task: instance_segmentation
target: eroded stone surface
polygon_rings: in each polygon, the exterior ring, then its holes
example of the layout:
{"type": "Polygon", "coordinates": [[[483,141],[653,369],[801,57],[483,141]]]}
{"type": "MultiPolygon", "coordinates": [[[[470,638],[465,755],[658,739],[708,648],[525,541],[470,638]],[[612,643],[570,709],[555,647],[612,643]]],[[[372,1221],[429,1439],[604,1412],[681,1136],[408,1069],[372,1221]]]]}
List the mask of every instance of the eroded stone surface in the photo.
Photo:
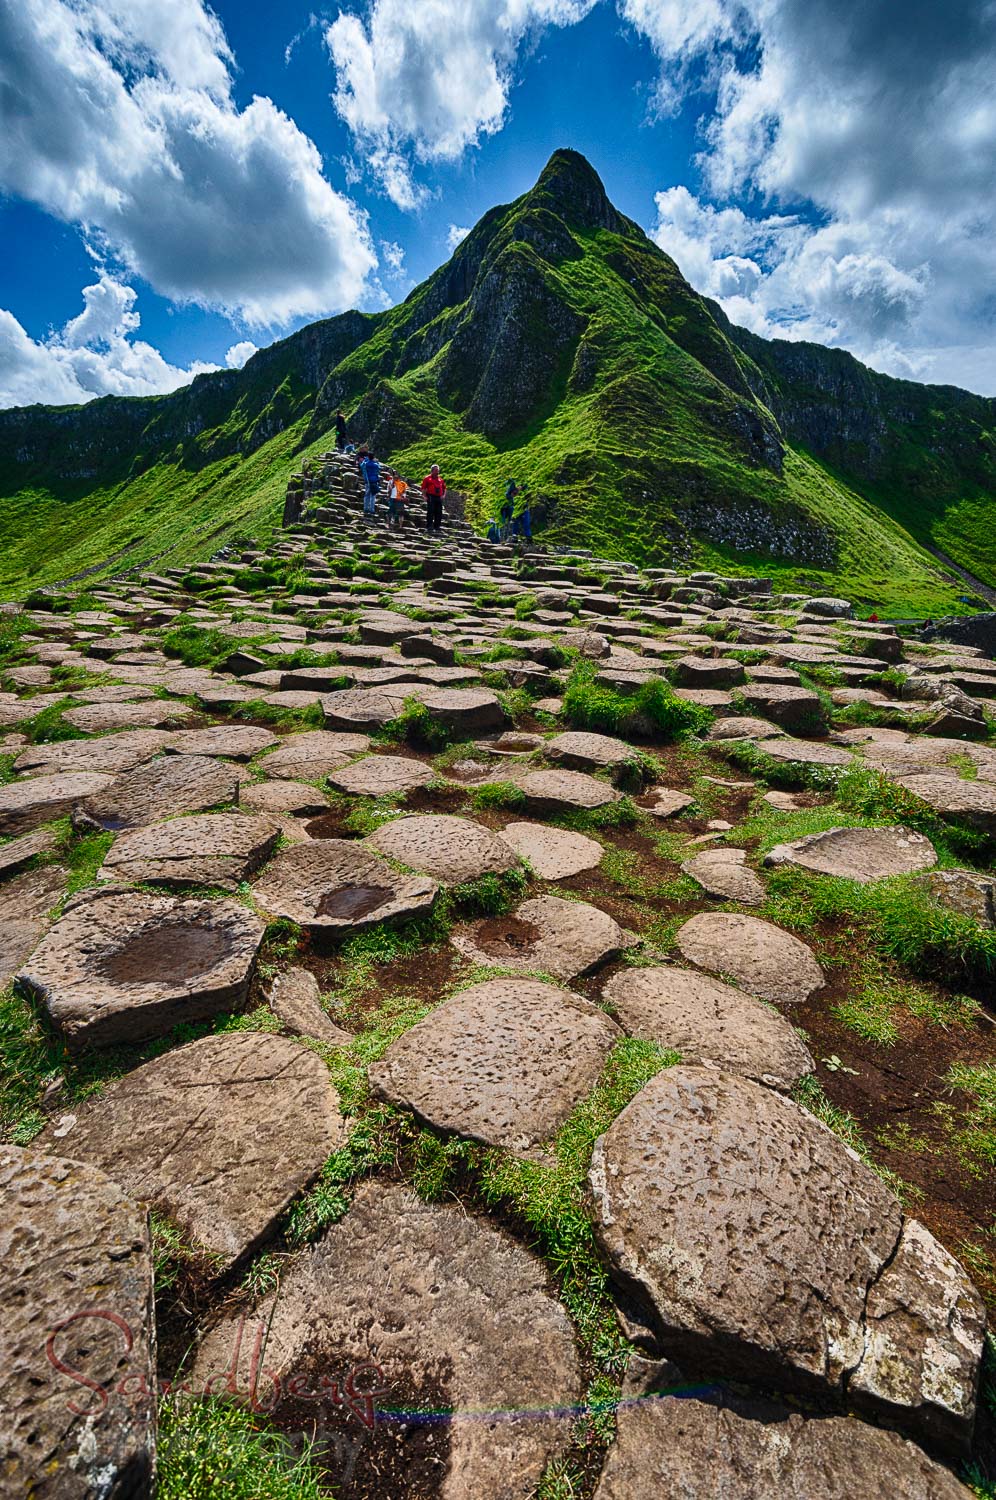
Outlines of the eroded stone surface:
{"type": "Polygon", "coordinates": [[[118,836],[104,860],[100,873],[104,879],[169,886],[178,889],[214,886],[232,890],[260,868],[276,846],[281,832],[276,822],[234,813],[193,815],[126,831],[118,836]]]}
{"type": "Polygon", "coordinates": [[[502,838],[522,858],[528,862],[536,876],[543,880],[560,880],[597,867],[604,853],[603,846],[585,835],[541,824],[525,822],[513,822],[502,830],[502,838]]]}
{"type": "Polygon", "coordinates": [[[240,805],[254,812],[282,816],[310,817],[317,816],[327,810],[329,804],[326,796],[316,788],[305,783],[293,780],[275,780],[249,784],[241,788],[240,805]]]}
{"type": "Polygon", "coordinates": [[[915,873],[936,864],[937,856],[932,844],[924,835],[900,826],[879,828],[836,828],[773,847],[763,862],[768,866],[793,865],[817,872],[865,883],[901,874],[915,873]]]}
{"type": "Polygon", "coordinates": [[[21,869],[31,860],[41,854],[52,852],[56,846],[55,834],[47,829],[40,829],[24,835],[0,846],[0,876],[6,877],[21,869]]]}
{"type": "Polygon", "coordinates": [[[53,1157],[38,1149],[1,1146],[0,1171],[5,1209],[0,1224],[0,1292],[5,1312],[0,1328],[0,1359],[4,1373],[4,1450],[2,1488],[4,1495],[49,1500],[90,1500],[96,1496],[151,1497],[155,1454],[155,1345],[152,1260],[147,1217],[103,1172],[81,1162],[53,1157]],[[69,1371],[93,1382],[105,1394],[84,1387],[69,1371]],[[127,1380],[128,1398],[115,1388],[127,1380]],[[94,1315],[94,1305],[109,1314],[94,1315]]]}
{"type": "Polygon", "coordinates": [[[392,820],[367,837],[366,842],[381,853],[445,884],[459,884],[486,874],[507,872],[517,864],[516,854],[504,838],[468,818],[436,815],[416,815],[392,820]]]}
{"type": "Polygon", "coordinates": [[[214,756],[237,760],[247,760],[278,743],[278,737],[270,731],[260,727],[249,725],[218,724],[204,728],[178,731],[170,739],[168,748],[178,753],[202,756],[214,756]]]}
{"type": "Polygon", "coordinates": [[[447,1000],[391,1044],[383,1058],[369,1068],[372,1086],[381,1097],[409,1109],[433,1127],[521,1152],[551,1139],[577,1102],[594,1087],[608,1053],[621,1034],[615,1023],[590,1003],[552,985],[530,980],[498,979],[471,987],[447,1000]]]}
{"type": "Polygon", "coordinates": [[[239,777],[232,766],[204,757],[179,755],[159,757],[118,778],[105,788],[83,798],[75,810],[75,819],[80,825],[115,831],[149,825],[180,813],[201,811],[215,806],[239,801],[239,777]]]}
{"type": "MultiPolygon", "coordinates": [[[[238,1391],[248,1394],[252,1345],[259,1327],[265,1331],[267,1367],[283,1378],[302,1374],[312,1389],[319,1375],[352,1370],[372,1362],[382,1372],[384,1387],[407,1391],[406,1406],[421,1393],[431,1408],[484,1415],[447,1426],[445,1467],[432,1489],[443,1500],[528,1500],[547,1464],[571,1443],[573,1412],[583,1390],[571,1326],[559,1302],[549,1293],[544,1265],[508,1235],[450,1203],[425,1204],[403,1187],[370,1182],[359,1185],[348,1215],[300,1260],[283,1284],[276,1307],[264,1302],[243,1332],[236,1378],[238,1391]]],[[[198,1386],[223,1374],[237,1347],[237,1319],[214,1330],[200,1350],[192,1378],[198,1386]]],[[[362,1470],[372,1493],[400,1493],[390,1485],[394,1468],[362,1470]]],[[[270,1413],[273,1382],[258,1397],[270,1413]]],[[[404,1428],[385,1439],[393,1449],[404,1428]]]]}
{"type": "Polygon", "coordinates": [[[67,723],[84,733],[93,734],[140,727],[157,728],[167,724],[189,721],[193,711],[184,703],[158,699],[136,703],[94,703],[68,709],[63,716],[67,723]]]}
{"type": "Polygon", "coordinates": [[[935,901],[988,927],[996,926],[996,877],[985,876],[974,870],[935,870],[918,878],[917,884],[926,890],[935,901]]]}
{"type": "MultiPolygon", "coordinates": [[[[875,1283],[885,1272],[883,1298],[889,1295],[887,1267],[899,1244],[904,1222],[898,1203],[877,1176],[829,1130],[789,1100],[750,1081],[704,1068],[681,1066],[665,1070],[646,1085],[596,1145],[589,1179],[595,1203],[595,1231],[615,1274],[624,1279],[667,1355],[705,1372],[842,1398],[852,1373],[869,1357],[877,1369],[875,1283]]],[[[962,1393],[975,1331],[962,1328],[949,1302],[950,1277],[933,1280],[915,1272],[915,1290],[901,1289],[902,1305],[914,1304],[918,1318],[903,1315],[895,1339],[912,1361],[912,1394],[890,1403],[890,1415],[917,1429],[925,1423],[919,1391],[959,1372],[962,1393]],[[918,1370],[921,1359],[931,1373],[925,1380],[918,1370]]],[[[870,1402],[876,1399],[869,1374],[862,1395],[870,1402]]]]}
{"type": "Polygon", "coordinates": [[[18,755],[14,768],[19,774],[37,775],[79,771],[118,774],[131,770],[156,755],[173,737],[170,732],[150,729],[135,729],[109,735],[93,741],[71,740],[28,746],[18,755]]]}
{"type": "Polygon", "coordinates": [[[248,1032],[209,1036],[175,1049],[130,1072],[93,1103],[50,1124],[41,1140],[51,1149],[110,1171],[125,1190],[167,1214],[214,1257],[219,1273],[261,1243],[293,1199],[313,1181],[330,1152],[345,1142],[346,1128],[324,1061],[301,1043],[275,1034],[248,1032]]]}
{"type": "Polygon", "coordinates": [[[595,733],[571,731],[557,735],[542,744],[543,753],[549,758],[567,767],[584,771],[617,766],[633,758],[634,754],[633,748],[624,741],[614,737],[595,733]]]}
{"type": "Polygon", "coordinates": [[[361,734],[339,733],[318,730],[295,734],[285,738],[278,749],[267,755],[259,762],[259,767],[267,777],[318,781],[348,763],[351,758],[368,750],[370,743],[369,736],[361,734]]]}
{"type": "Polygon", "coordinates": [[[962,780],[955,775],[927,774],[898,777],[899,785],[919,798],[943,816],[969,824],[992,836],[996,836],[996,785],[979,780],[962,780]]]}
{"type": "Polygon", "coordinates": [[[428,785],[434,776],[430,767],[415,759],[388,755],[368,755],[339,770],[333,771],[328,777],[330,785],[342,792],[375,797],[402,795],[418,787],[428,785]]]}
{"type": "Polygon", "coordinates": [[[707,893],[713,896],[747,905],[759,905],[765,900],[766,890],[763,882],[746,864],[745,850],[723,847],[702,852],[681,864],[682,871],[698,882],[707,893]]]}
{"type": "Polygon", "coordinates": [[[333,1023],[321,1004],[319,982],[308,970],[292,967],[277,975],[270,987],[268,996],[271,1009],[287,1030],[296,1035],[312,1037],[332,1046],[348,1045],[353,1039],[351,1034],[333,1023]]]}
{"type": "Polygon", "coordinates": [[[66,772],[50,775],[38,776],[0,786],[0,835],[12,835],[28,832],[42,823],[66,816],[83,799],[101,794],[114,785],[113,776],[84,772],[66,772]]]}
{"type": "Polygon", "coordinates": [[[564,980],[581,976],[617,955],[626,945],[626,937],[616,922],[600,909],[582,902],[569,901],[555,896],[541,896],[522,903],[513,914],[486,919],[453,933],[451,940],[460,953],[477,963],[525,971],[542,972],[564,980]]]}
{"type": "Polygon", "coordinates": [[[429,912],[439,891],[435,882],[425,876],[399,874],[387,862],[356,843],[344,840],[318,840],[286,849],[273,860],[253,888],[257,903],[275,916],[283,916],[306,927],[315,934],[332,938],[385,921],[398,922],[429,912]]]}
{"type": "Polygon", "coordinates": [[[686,959],[702,968],[730,975],[751,993],[777,1003],[800,1003],[824,984],[824,975],[808,946],[787,932],[757,918],[735,913],[701,913],[683,924],[676,936],[677,947],[686,959]]]}
{"type": "Polygon", "coordinates": [[[609,980],[602,995],[614,1007],[618,1021],[628,1033],[680,1052],[683,1062],[705,1061],[773,1088],[788,1090],[814,1066],[812,1056],[794,1028],[778,1013],[753,996],[696,972],[675,967],[624,969],[609,980]]]}
{"type": "Polygon", "coordinates": [[[38,996],[70,1047],[131,1042],[162,1035],[179,1023],[202,1020],[244,1002],[264,930],[261,922],[239,902],[182,900],[135,891],[90,891],[73,899],[18,974],[19,981],[38,996]]]}
{"type": "Polygon", "coordinates": [[[610,1447],[594,1500],[660,1500],[672,1496],[687,1500],[855,1500],[860,1496],[888,1496],[892,1500],[969,1500],[970,1492],[949,1472],[900,1435],[840,1416],[808,1417],[780,1403],[715,1387],[690,1392],[686,1381],[680,1378],[667,1382],[676,1393],[626,1400],[619,1412],[616,1441],[610,1447]]]}
{"type": "Polygon", "coordinates": [[[605,806],[619,799],[620,794],[611,787],[584,772],[558,769],[529,772],[516,778],[516,783],[524,794],[530,806],[537,811],[590,810],[605,806]]]}

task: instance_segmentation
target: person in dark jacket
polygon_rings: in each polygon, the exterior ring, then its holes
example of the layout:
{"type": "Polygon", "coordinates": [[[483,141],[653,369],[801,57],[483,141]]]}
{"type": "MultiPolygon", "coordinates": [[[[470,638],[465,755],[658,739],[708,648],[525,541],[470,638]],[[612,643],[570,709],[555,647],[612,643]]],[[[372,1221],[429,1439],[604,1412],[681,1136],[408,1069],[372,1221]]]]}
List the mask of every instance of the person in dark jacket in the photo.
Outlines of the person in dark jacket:
{"type": "Polygon", "coordinates": [[[506,540],[513,529],[513,521],[516,495],[520,492],[517,483],[514,479],[509,479],[505,491],[504,500],[500,512],[502,527],[502,540],[506,540]]]}
{"type": "Polygon", "coordinates": [[[380,467],[371,451],[362,462],[361,469],[365,487],[363,502],[363,510],[365,515],[372,518],[376,516],[376,504],[380,478],[380,467]]]}
{"type": "Polygon", "coordinates": [[[336,414],[335,420],[336,440],[336,447],[338,452],[342,453],[346,447],[347,439],[347,428],[345,416],[340,408],[336,414]]]}
{"type": "Polygon", "coordinates": [[[441,477],[438,464],[433,464],[428,475],[421,482],[421,491],[426,499],[426,529],[430,532],[441,532],[442,506],[447,487],[441,477]]]}

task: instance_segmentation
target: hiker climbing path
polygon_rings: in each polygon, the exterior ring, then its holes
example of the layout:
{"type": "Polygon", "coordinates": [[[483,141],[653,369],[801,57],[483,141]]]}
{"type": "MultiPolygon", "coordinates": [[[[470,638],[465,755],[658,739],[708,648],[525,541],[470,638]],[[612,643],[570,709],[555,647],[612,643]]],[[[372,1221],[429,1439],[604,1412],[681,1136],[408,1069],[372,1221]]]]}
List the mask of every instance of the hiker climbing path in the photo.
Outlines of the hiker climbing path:
{"type": "Polygon", "coordinates": [[[453,515],[429,535],[417,503],[400,531],[364,514],[355,459],[322,454],[291,481],[283,532],[190,569],[120,578],[76,596],[38,594],[0,614],[0,890],[6,1210],[0,1232],[7,1394],[1,1495],[62,1497],[183,1492],[181,1477],[223,1445],[210,1427],[250,1410],[305,1495],[507,1500],[887,1496],[952,1500],[996,1470],[996,1390],[984,1318],[996,1305],[993,1235],[996,937],[996,665],[979,651],[856,620],[846,600],[777,594],[768,579],[679,573],[484,542],[453,515]],[[189,1388],[157,1401],[154,1372],[189,1388]]]}

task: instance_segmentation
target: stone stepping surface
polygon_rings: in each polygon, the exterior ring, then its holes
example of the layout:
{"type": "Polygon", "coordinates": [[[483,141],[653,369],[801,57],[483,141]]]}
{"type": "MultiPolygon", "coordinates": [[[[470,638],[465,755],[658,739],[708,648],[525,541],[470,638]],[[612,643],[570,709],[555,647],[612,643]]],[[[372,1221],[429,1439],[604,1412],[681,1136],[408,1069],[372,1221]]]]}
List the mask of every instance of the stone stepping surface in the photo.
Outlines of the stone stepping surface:
{"type": "Polygon", "coordinates": [[[576,810],[594,810],[619,800],[620,794],[610,786],[583,772],[559,769],[531,771],[511,777],[524,794],[529,806],[536,812],[556,812],[576,810]]]}
{"type": "Polygon", "coordinates": [[[701,852],[680,865],[682,872],[694,879],[709,895],[747,905],[759,905],[766,899],[765,883],[746,865],[746,854],[744,850],[724,847],[701,852]]]}
{"type": "Polygon", "coordinates": [[[240,806],[256,813],[281,816],[310,817],[317,816],[328,810],[328,800],[324,793],[309,784],[293,780],[273,780],[243,785],[240,790],[240,806]]]}
{"type": "Polygon", "coordinates": [[[450,997],[390,1045],[382,1059],[369,1068],[370,1083],[378,1097],[407,1109],[432,1127],[523,1154],[550,1140],[580,1100],[594,1088],[610,1050],[622,1034],[614,1021],[588,1002],[549,983],[505,978],[479,984],[450,997]]]}
{"type": "Polygon", "coordinates": [[[840,1416],[809,1416],[761,1396],[748,1396],[718,1387],[690,1390],[680,1376],[673,1381],[674,1395],[638,1396],[625,1389],[616,1430],[593,1500],[660,1500],[671,1495],[686,1500],[856,1500],[860,1497],[887,1496],[891,1500],[970,1500],[972,1492],[912,1442],[897,1434],[840,1416]]]}
{"type": "Polygon", "coordinates": [[[42,937],[49,925],[49,913],[65,892],[66,873],[60,866],[50,865],[21,873],[0,886],[0,989],[9,984],[42,937]]]}
{"type": "Polygon", "coordinates": [[[708,741],[739,739],[747,739],[761,741],[785,732],[775,730],[769,722],[757,718],[732,715],[714,721],[705,734],[708,741]]]}
{"type": "Polygon", "coordinates": [[[852,753],[842,747],[817,740],[809,741],[787,737],[779,738],[775,737],[756,741],[757,749],[770,759],[780,763],[825,766],[847,766],[859,764],[852,753]]]}
{"type": "Polygon", "coordinates": [[[619,1024],[630,1034],[679,1052],[684,1062],[706,1062],[781,1091],[788,1091],[815,1066],[810,1051],[786,1019],[753,996],[694,971],[673,967],[623,969],[606,983],[602,997],[612,1005],[619,1024]]]}
{"type": "Polygon", "coordinates": [[[489,873],[502,874],[518,865],[517,855],[504,838],[468,818],[438,815],[415,815],[397,819],[383,825],[364,840],[380,853],[446,885],[461,884],[489,873]]]}
{"type": "Polygon", "coordinates": [[[29,746],[18,755],[14,765],[16,773],[33,775],[83,771],[116,774],[129,771],[157,755],[174,737],[167,731],[138,729],[112,734],[96,740],[72,740],[29,746]]]}
{"type": "MultiPolygon", "coordinates": [[[[286,1377],[303,1374],[312,1390],[318,1378],[375,1363],[389,1392],[394,1384],[408,1394],[403,1403],[457,1414],[446,1426],[447,1460],[431,1491],[442,1500],[521,1500],[533,1494],[546,1465],[570,1447],[574,1416],[584,1388],[570,1324],[560,1303],[548,1292],[546,1267],[508,1235],[452,1204],[424,1204],[404,1187],[371,1182],[360,1184],[348,1215],[292,1266],[276,1299],[259,1305],[239,1336],[238,1318],[223,1323],[205,1338],[191,1376],[198,1389],[223,1373],[236,1357],[235,1385],[246,1396],[257,1327],[265,1328],[267,1369],[286,1377]]],[[[404,1430],[381,1418],[376,1425],[391,1453],[376,1448],[364,1473],[371,1493],[400,1494],[406,1458],[396,1453],[404,1430]]],[[[279,1420],[281,1407],[271,1407],[272,1383],[258,1397],[279,1420]]],[[[384,1406],[403,1404],[388,1394],[380,1399],[384,1406]]]]}
{"type": "Polygon", "coordinates": [[[308,929],[314,937],[337,938],[382,922],[397,923],[429,913],[439,892],[436,882],[424,876],[402,874],[358,843],[345,840],[317,840],[287,848],[275,857],[252,889],[257,903],[275,917],[284,917],[308,929]]]}
{"type": "Polygon", "coordinates": [[[165,1034],[177,1024],[204,1020],[244,1002],[264,933],[263,924],[240,903],[229,900],[179,900],[146,892],[113,890],[82,893],[67,904],[64,913],[19,971],[18,982],[38,997],[69,1048],[134,1043],[165,1034]]]}
{"type": "Polygon", "coordinates": [[[812,952],[805,943],[779,928],[754,917],[733,913],[702,913],[685,922],[676,934],[676,944],[684,959],[702,968],[730,975],[749,992],[771,1002],[786,1004],[802,1002],[823,985],[825,978],[812,952]]]}
{"type": "Polygon", "coordinates": [[[89,1500],[96,1496],[151,1496],[156,1445],[156,1387],[153,1270],[147,1215],[95,1166],[50,1155],[34,1147],[0,1146],[0,1183],[5,1201],[0,1233],[0,1293],[4,1309],[0,1348],[4,1372],[4,1495],[45,1500],[89,1500]],[[108,1392],[104,1416],[94,1386],[108,1392]],[[66,1372],[45,1355],[50,1338],[52,1354],[66,1372]],[[127,1400],[119,1391],[126,1380],[127,1400]],[[79,1377],[94,1384],[86,1390],[79,1377]]]}
{"type": "Polygon", "coordinates": [[[692,795],[672,789],[658,786],[652,788],[639,799],[638,805],[653,817],[664,819],[678,815],[694,804],[695,799],[692,795]]]}
{"type": "Polygon", "coordinates": [[[519,857],[527,861],[533,872],[539,879],[553,881],[561,880],[597,867],[600,863],[604,853],[603,846],[585,835],[541,824],[526,822],[509,823],[502,831],[501,837],[519,857]]]}
{"type": "Polygon", "coordinates": [[[287,1031],[295,1035],[314,1038],[330,1046],[348,1045],[353,1039],[351,1034],[333,1023],[321,1004],[319,984],[310,971],[293,967],[278,975],[271,984],[268,997],[270,1007],[287,1031]]]}
{"type": "Polygon", "coordinates": [[[984,1319],[981,1301],[959,1264],[916,1221],[904,1221],[900,1206],[879,1177],[820,1122],[779,1094],[739,1077],[704,1068],[681,1066],[665,1070],[646,1085],[596,1145],[589,1177],[595,1211],[595,1233],[614,1275],[622,1279],[665,1354],[700,1371],[840,1401],[846,1397],[957,1450],[972,1434],[984,1319]]]}
{"type": "Polygon", "coordinates": [[[266,777],[282,779],[320,780],[347,764],[355,755],[365,753],[371,745],[367,735],[311,731],[287,736],[280,744],[280,748],[264,756],[258,763],[258,767],[266,777]]]}
{"type": "Polygon", "coordinates": [[[255,1032],[208,1036],[174,1050],[130,1072],[95,1101],[49,1125],[42,1139],[46,1147],[106,1170],[130,1194],[165,1213],[213,1257],[218,1274],[261,1245],[295,1197],[311,1184],[330,1153],[345,1142],[347,1131],[324,1062],[302,1043],[281,1036],[255,1032]]]}
{"type": "Polygon", "coordinates": [[[768,866],[791,865],[816,872],[866,883],[902,874],[913,874],[933,866],[937,860],[936,850],[924,835],[900,826],[880,828],[836,828],[773,847],[763,862],[768,866]]]}
{"type": "Polygon", "coordinates": [[[275,821],[245,816],[244,814],[195,814],[120,833],[101,866],[100,878],[126,883],[143,883],[185,889],[210,886],[231,890],[255,873],[275,849],[280,837],[280,827],[275,821]]]}
{"type": "Polygon", "coordinates": [[[432,768],[415,759],[389,755],[367,755],[328,775],[329,784],[338,791],[364,796],[378,797],[404,795],[418,787],[425,787],[435,778],[432,768]]]}
{"type": "Polygon", "coordinates": [[[542,749],[545,756],[568,768],[586,771],[616,767],[632,760],[635,752],[632,747],[623,740],[601,734],[571,731],[560,734],[542,743],[542,749]]]}
{"type": "Polygon", "coordinates": [[[355,688],[337,691],[323,696],[322,705],[326,725],[330,730],[374,732],[399,715],[403,709],[406,695],[403,691],[389,693],[383,690],[355,688]]]}
{"type": "Polygon", "coordinates": [[[525,900],[512,914],[485,919],[451,934],[452,945],[465,957],[480,965],[548,974],[565,981],[584,975],[617,956],[627,944],[628,938],[610,915],[586,903],[548,895],[525,900]]]}
{"type": "Polygon", "coordinates": [[[962,915],[967,916],[987,927],[996,927],[996,876],[986,876],[972,870],[933,870],[916,881],[938,903],[962,915]]]}
{"type": "Polygon", "coordinates": [[[81,800],[74,811],[74,821],[79,827],[114,831],[145,826],[181,813],[200,811],[224,804],[238,802],[240,778],[232,766],[210,758],[185,755],[160,757],[138,767],[81,800]]]}
{"type": "Polygon", "coordinates": [[[83,733],[96,734],[137,727],[156,728],[169,724],[188,721],[194,716],[187,704],[156,699],[148,702],[92,704],[68,709],[63,716],[66,722],[83,733]]]}
{"type": "Polygon", "coordinates": [[[221,724],[204,728],[178,731],[171,736],[166,748],[172,752],[198,756],[215,756],[242,761],[247,761],[257,754],[278,744],[278,736],[261,727],[221,724]]]}
{"type": "Polygon", "coordinates": [[[967,823],[992,837],[996,837],[996,785],[979,780],[974,781],[962,780],[952,775],[918,774],[898,778],[898,785],[924,802],[942,816],[967,823]]]}
{"type": "Polygon", "coordinates": [[[96,797],[114,786],[114,778],[108,775],[88,772],[66,772],[49,775],[42,775],[0,786],[0,836],[13,835],[29,832],[40,824],[69,815],[77,803],[89,797],[96,797]]]}
{"type": "Polygon", "coordinates": [[[13,839],[0,847],[0,876],[5,878],[21,869],[33,858],[54,851],[57,842],[55,834],[50,830],[42,828],[13,839]]]}

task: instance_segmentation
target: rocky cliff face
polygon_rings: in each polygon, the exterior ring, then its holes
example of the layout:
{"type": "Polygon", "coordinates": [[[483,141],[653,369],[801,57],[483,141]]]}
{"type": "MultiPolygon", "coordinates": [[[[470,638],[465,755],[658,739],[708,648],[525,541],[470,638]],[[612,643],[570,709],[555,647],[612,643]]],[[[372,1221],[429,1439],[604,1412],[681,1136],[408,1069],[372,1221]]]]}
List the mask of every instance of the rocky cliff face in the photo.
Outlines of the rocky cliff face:
{"type": "MultiPolygon", "coordinates": [[[[247,461],[289,433],[297,446],[326,441],[338,405],[347,410],[356,439],[370,439],[382,455],[416,467],[438,458],[469,497],[471,514],[488,515],[510,472],[527,476],[567,541],[593,541],[644,561],[695,538],[732,554],[761,554],[831,571],[863,551],[882,556],[879,574],[895,571],[895,547],[916,550],[907,532],[979,572],[979,538],[989,541],[984,511],[996,495],[996,403],[955,390],[923,387],[874,374],[842,351],[760,339],[738,328],[686,282],[677,265],[611,204],[597,175],[577,152],[555,152],[533,189],[515,202],[489,211],[441,268],[395,309],[374,315],[352,312],[311,325],[254,356],[242,370],[204,375],[171,396],[133,400],[106,398],[83,408],[33,408],[0,413],[0,494],[15,498],[37,493],[79,505],[162,469],[180,506],[188,483],[223,460],[247,461]],[[906,530],[898,543],[883,517],[882,512],[906,530]],[[859,512],[856,495],[873,506],[859,512]]],[[[197,480],[198,497],[215,481],[197,480]]]]}

